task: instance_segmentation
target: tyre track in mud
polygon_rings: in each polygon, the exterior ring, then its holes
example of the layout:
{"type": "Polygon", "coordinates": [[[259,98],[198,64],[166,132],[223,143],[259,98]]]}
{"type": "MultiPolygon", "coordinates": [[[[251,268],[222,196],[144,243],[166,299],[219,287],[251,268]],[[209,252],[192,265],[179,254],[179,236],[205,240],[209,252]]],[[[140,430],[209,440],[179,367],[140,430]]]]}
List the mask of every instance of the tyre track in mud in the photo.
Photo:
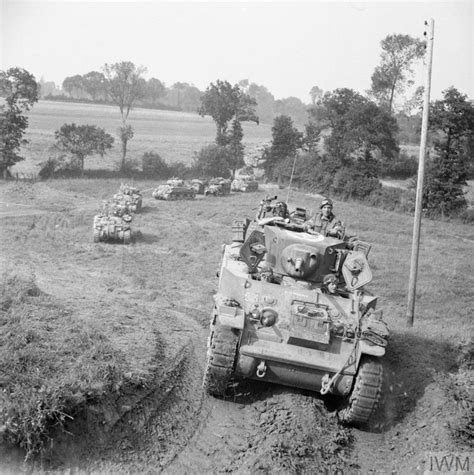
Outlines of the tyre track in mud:
{"type": "MultiPolygon", "coordinates": [[[[185,310],[188,296],[182,298],[184,305],[175,305],[184,289],[170,285],[161,289],[160,297],[148,303],[149,291],[137,292],[132,281],[123,287],[123,295],[110,292],[113,282],[102,280],[97,266],[99,262],[108,269],[113,259],[122,256],[118,272],[124,268],[124,256],[128,264],[132,263],[134,251],[149,252],[150,243],[138,240],[128,249],[102,244],[94,245],[88,241],[88,233],[73,239],[72,257],[54,245],[55,234],[50,239],[50,252],[43,241],[39,250],[31,250],[17,263],[34,272],[42,289],[60,299],[73,309],[94,316],[99,308],[107,308],[106,316],[112,324],[125,325],[127,318],[143,311],[151,313],[160,311],[160,330],[173,345],[167,355],[168,368],[163,368],[162,375],[168,375],[168,380],[153,381],[154,387],[140,394],[134,394],[121,400],[121,413],[111,413],[108,432],[103,433],[95,451],[85,458],[68,455],[59,460],[61,466],[93,473],[107,472],[112,473],[178,473],[280,471],[293,472],[344,467],[345,463],[338,455],[345,453],[349,435],[341,430],[332,414],[327,411],[322,401],[305,392],[257,382],[247,381],[236,386],[233,400],[216,399],[205,395],[202,389],[202,379],[205,363],[208,328],[203,328],[203,318],[198,308],[185,310]],[[101,259],[96,263],[87,261],[91,257],[101,259]],[[113,308],[122,309],[114,316],[113,308]]],[[[150,225],[144,218],[142,229],[145,235],[159,234],[159,223],[150,225]]],[[[204,221],[200,228],[216,228],[217,224],[204,221]]],[[[58,239],[70,239],[66,233],[58,239]]],[[[166,267],[167,263],[163,259],[160,264],[166,267]]],[[[164,249],[164,256],[171,252],[164,249]]],[[[135,273],[128,278],[135,279],[135,273]]]]}

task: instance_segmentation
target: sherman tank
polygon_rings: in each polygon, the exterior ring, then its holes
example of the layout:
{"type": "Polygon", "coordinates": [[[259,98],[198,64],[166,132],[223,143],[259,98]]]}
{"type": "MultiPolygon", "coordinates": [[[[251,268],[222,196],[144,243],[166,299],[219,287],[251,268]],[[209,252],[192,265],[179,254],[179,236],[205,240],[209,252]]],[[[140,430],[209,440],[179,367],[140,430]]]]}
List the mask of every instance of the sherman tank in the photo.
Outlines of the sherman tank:
{"type": "Polygon", "coordinates": [[[114,194],[113,201],[118,204],[122,204],[127,206],[133,213],[138,213],[141,211],[143,198],[138,188],[132,186],[127,184],[122,184],[120,188],[118,193],[114,194]]]}
{"type": "Polygon", "coordinates": [[[231,184],[231,191],[240,192],[251,192],[258,191],[258,183],[253,176],[247,175],[241,175],[233,180],[231,184]]]}
{"type": "Polygon", "coordinates": [[[213,396],[225,396],[231,387],[242,379],[253,379],[315,391],[326,397],[335,396],[340,405],[338,413],[341,420],[347,423],[358,425],[367,423],[377,407],[382,388],[382,365],[380,359],[385,353],[389,332],[381,311],[376,309],[377,298],[364,288],[372,279],[368,258],[371,245],[355,238],[323,236],[307,228],[304,207],[289,213],[285,204],[266,197],[261,203],[257,216],[253,222],[248,219],[238,220],[233,223],[232,243],[224,246],[218,285],[211,316],[206,367],[203,384],[205,391],[213,396]]]}
{"type": "Polygon", "coordinates": [[[132,212],[128,206],[123,204],[104,202],[99,212],[99,214],[94,217],[93,226],[93,241],[96,243],[110,241],[122,242],[125,244],[130,244],[132,236],[132,231],[131,227],[132,219],[132,212]]]}
{"type": "Polygon", "coordinates": [[[205,181],[197,179],[193,179],[192,181],[191,179],[191,186],[194,190],[196,194],[198,194],[203,195],[205,191],[206,183],[205,181]]]}
{"type": "Polygon", "coordinates": [[[186,185],[184,181],[177,178],[173,178],[168,180],[166,184],[158,186],[152,193],[153,197],[158,200],[165,200],[169,201],[176,200],[182,200],[195,199],[196,191],[191,187],[186,185]]]}
{"type": "Polygon", "coordinates": [[[205,193],[204,191],[205,196],[222,196],[229,195],[231,190],[231,180],[220,177],[215,177],[210,180],[208,185],[205,188],[205,193]]]}

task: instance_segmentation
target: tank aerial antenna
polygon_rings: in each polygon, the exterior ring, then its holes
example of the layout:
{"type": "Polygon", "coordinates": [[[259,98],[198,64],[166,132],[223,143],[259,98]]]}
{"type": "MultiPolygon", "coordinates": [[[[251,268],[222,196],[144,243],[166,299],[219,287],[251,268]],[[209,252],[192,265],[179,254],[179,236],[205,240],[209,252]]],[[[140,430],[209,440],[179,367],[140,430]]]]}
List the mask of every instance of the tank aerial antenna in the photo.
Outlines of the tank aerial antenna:
{"type": "Polygon", "coordinates": [[[294,158],[291,175],[290,177],[290,181],[288,186],[288,190],[286,202],[286,203],[288,207],[289,201],[289,195],[291,187],[292,181],[294,174],[295,167],[297,154],[295,152],[294,158]]]}

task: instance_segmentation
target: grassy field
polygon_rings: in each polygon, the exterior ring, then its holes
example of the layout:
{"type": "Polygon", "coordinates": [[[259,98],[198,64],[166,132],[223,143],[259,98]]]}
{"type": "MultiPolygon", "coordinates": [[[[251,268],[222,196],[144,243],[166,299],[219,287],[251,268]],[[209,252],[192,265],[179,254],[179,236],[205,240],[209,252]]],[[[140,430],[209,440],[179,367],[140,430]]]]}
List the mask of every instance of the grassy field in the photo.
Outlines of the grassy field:
{"type": "MultiPolygon", "coordinates": [[[[12,286],[10,276],[26,276],[29,284],[13,291],[16,297],[4,293],[1,317],[5,329],[3,371],[15,379],[3,381],[4,397],[22,390],[22,404],[26,406],[34,390],[59,402],[61,390],[68,394],[68,401],[95,404],[127,388],[135,398],[164,378],[170,366],[193,349],[199,360],[204,359],[209,310],[217,283],[215,275],[220,257],[220,245],[231,238],[231,224],[234,217],[250,216],[265,192],[232,195],[216,199],[199,199],[187,202],[158,202],[145,194],[143,212],[134,219],[135,238],[131,246],[92,243],[91,224],[98,203],[118,190],[119,180],[58,180],[45,183],[1,183],[3,250],[0,262],[9,275],[2,278],[12,286]],[[76,346],[79,341],[82,354],[80,361],[76,346]],[[71,351],[64,345],[62,341],[71,342],[71,351]]],[[[402,448],[415,444],[419,450],[455,448],[457,443],[446,436],[435,443],[429,437],[430,425],[412,435],[413,424],[450,418],[452,430],[466,414],[455,401],[464,397],[465,379],[457,380],[455,375],[472,330],[474,274],[471,257],[474,240],[473,228],[467,225],[429,221],[423,221],[414,329],[406,328],[405,320],[412,228],[412,220],[406,216],[351,203],[336,202],[335,212],[347,223],[348,231],[373,244],[370,256],[373,280],[369,288],[381,298],[379,304],[391,329],[391,339],[386,360],[387,388],[379,419],[379,431],[397,441],[397,450],[387,449],[385,456],[403,462],[402,448]],[[439,404],[431,409],[432,397],[446,407],[440,416],[439,404]]],[[[292,191],[290,198],[290,209],[297,205],[312,209],[317,205],[318,197],[292,191]]],[[[38,425],[25,428],[25,432],[43,429],[47,420],[39,418],[50,406],[28,407],[30,418],[38,425]]],[[[117,406],[110,419],[118,418],[128,402],[117,406]]],[[[200,369],[194,371],[198,386],[187,390],[199,394],[200,369]]],[[[135,183],[144,190],[150,188],[151,182],[135,183]]],[[[76,414],[70,405],[63,413],[76,414]]]]}
{"type": "MultiPolygon", "coordinates": [[[[103,158],[99,156],[86,158],[85,168],[113,169],[119,161],[121,156],[120,144],[116,131],[121,125],[120,113],[117,107],[91,104],[81,104],[41,101],[32,108],[29,114],[29,126],[25,138],[30,142],[20,150],[26,160],[18,163],[11,172],[31,176],[38,172],[37,164],[47,159],[50,155],[50,148],[54,142],[54,132],[66,123],[96,125],[103,128],[115,138],[114,148],[103,158]]],[[[145,152],[153,151],[159,153],[166,162],[171,163],[179,161],[190,164],[194,153],[207,144],[214,142],[216,130],[215,125],[210,117],[201,117],[196,113],[190,113],[144,109],[133,109],[129,117],[129,124],[133,127],[135,135],[129,143],[128,156],[130,160],[140,160],[145,152]]],[[[271,126],[267,124],[257,125],[253,123],[243,123],[244,141],[247,153],[255,147],[269,142],[271,138],[271,126]]]]}

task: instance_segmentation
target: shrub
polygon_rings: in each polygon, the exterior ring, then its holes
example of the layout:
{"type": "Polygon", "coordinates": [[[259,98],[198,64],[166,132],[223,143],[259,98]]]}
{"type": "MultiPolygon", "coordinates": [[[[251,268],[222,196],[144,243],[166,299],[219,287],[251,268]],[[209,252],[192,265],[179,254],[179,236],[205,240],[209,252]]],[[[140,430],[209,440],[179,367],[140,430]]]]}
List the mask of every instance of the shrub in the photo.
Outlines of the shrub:
{"type": "Polygon", "coordinates": [[[55,156],[49,157],[46,161],[39,164],[40,168],[39,174],[40,178],[44,180],[58,177],[67,178],[81,177],[82,171],[79,162],[73,157],[69,157],[63,154],[60,154],[55,156]]]}
{"type": "Polygon", "coordinates": [[[399,211],[413,213],[415,209],[416,192],[412,190],[405,190],[400,188],[388,187],[375,189],[367,198],[367,203],[373,206],[379,207],[386,210],[393,211],[399,211]]]}
{"type": "Polygon", "coordinates": [[[200,176],[211,177],[220,176],[224,178],[229,178],[231,175],[230,165],[231,161],[230,152],[226,147],[212,144],[202,148],[199,152],[195,154],[194,161],[194,168],[200,176]]]}
{"type": "Polygon", "coordinates": [[[342,168],[336,172],[331,188],[333,193],[345,199],[349,198],[364,199],[376,190],[381,189],[381,184],[377,178],[373,177],[368,177],[354,169],[350,168],[342,168]]]}
{"type": "Polygon", "coordinates": [[[474,208],[468,208],[470,209],[466,209],[460,213],[459,217],[464,223],[469,224],[474,223],[474,208]]]}
{"type": "Polygon", "coordinates": [[[173,163],[168,166],[168,176],[171,177],[177,176],[178,177],[184,178],[188,178],[191,173],[191,176],[194,170],[192,167],[188,167],[185,163],[179,161],[174,163],[173,163]]]}
{"type": "Polygon", "coordinates": [[[53,177],[56,170],[58,164],[56,159],[52,157],[49,157],[46,161],[39,164],[40,168],[40,170],[38,174],[40,178],[44,180],[49,179],[53,177]]]}
{"type": "Polygon", "coordinates": [[[157,177],[161,177],[165,178],[169,176],[169,166],[165,161],[158,153],[154,152],[146,152],[142,158],[142,169],[145,174],[150,176],[157,177]]]}
{"type": "Polygon", "coordinates": [[[381,176],[395,178],[400,179],[404,179],[409,178],[416,175],[418,167],[418,161],[416,157],[412,155],[408,155],[404,150],[398,156],[389,161],[385,161],[382,165],[381,170],[381,176]]]}
{"type": "Polygon", "coordinates": [[[120,171],[126,175],[128,176],[129,175],[136,174],[140,172],[141,166],[140,160],[136,159],[128,159],[122,164],[121,162],[117,162],[116,166],[118,171],[120,171]]]}

